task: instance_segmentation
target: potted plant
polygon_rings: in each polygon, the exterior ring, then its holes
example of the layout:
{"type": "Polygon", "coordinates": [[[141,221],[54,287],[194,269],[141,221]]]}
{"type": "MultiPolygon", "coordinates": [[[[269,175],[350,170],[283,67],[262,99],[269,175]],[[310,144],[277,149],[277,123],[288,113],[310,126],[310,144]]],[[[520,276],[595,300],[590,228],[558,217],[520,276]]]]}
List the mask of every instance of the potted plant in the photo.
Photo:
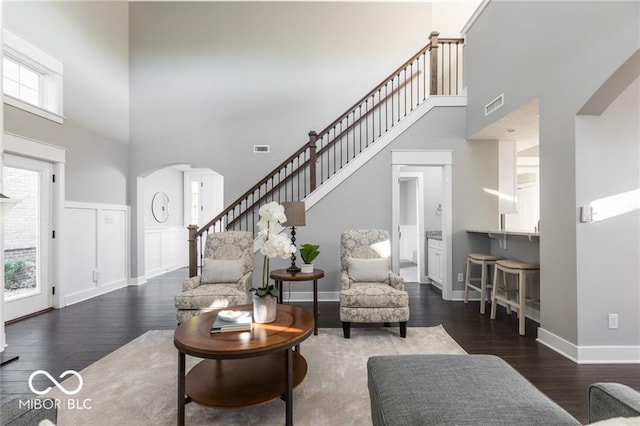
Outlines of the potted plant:
{"type": "Polygon", "coordinates": [[[300,256],[304,262],[301,268],[301,273],[312,273],[314,268],[313,262],[320,253],[319,249],[319,245],[306,243],[300,246],[300,256]]]}
{"type": "Polygon", "coordinates": [[[275,202],[270,202],[260,208],[259,213],[260,218],[257,224],[258,231],[258,235],[262,237],[262,245],[259,250],[264,255],[262,277],[262,286],[250,289],[254,293],[253,302],[253,309],[254,321],[260,323],[266,323],[275,321],[277,308],[276,304],[278,292],[274,285],[269,282],[269,258],[278,256],[284,259],[290,258],[296,249],[287,235],[277,233],[275,229],[275,225],[284,223],[286,219],[283,206],[275,202]]]}

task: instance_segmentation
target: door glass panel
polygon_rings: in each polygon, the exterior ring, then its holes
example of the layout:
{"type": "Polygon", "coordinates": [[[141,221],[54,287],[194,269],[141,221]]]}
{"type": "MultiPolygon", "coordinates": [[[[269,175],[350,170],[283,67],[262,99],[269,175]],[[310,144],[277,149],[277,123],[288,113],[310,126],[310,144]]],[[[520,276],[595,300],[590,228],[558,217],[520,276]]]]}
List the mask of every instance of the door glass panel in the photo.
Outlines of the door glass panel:
{"type": "Polygon", "coordinates": [[[21,200],[7,215],[4,219],[4,247],[5,265],[4,300],[9,301],[35,295],[41,292],[38,269],[39,250],[40,212],[39,198],[40,188],[40,172],[4,166],[4,195],[21,200]]]}

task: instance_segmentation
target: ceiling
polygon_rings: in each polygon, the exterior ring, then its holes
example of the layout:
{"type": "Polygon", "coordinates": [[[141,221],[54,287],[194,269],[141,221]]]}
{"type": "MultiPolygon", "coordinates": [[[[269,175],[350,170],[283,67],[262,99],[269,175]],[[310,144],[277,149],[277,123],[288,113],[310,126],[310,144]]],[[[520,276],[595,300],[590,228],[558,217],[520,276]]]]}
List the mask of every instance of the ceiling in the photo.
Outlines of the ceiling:
{"type": "Polygon", "coordinates": [[[539,134],[539,108],[538,99],[536,98],[478,132],[471,136],[468,140],[493,140],[516,141],[517,147],[518,155],[531,156],[538,156],[539,134]]]}

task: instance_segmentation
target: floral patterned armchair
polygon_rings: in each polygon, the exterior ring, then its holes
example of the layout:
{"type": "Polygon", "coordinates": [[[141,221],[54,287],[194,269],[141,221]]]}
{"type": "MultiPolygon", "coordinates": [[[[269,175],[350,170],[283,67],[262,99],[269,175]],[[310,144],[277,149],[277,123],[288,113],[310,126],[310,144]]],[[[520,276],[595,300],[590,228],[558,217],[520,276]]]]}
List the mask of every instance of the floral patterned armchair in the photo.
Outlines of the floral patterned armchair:
{"type": "Polygon", "coordinates": [[[344,338],[350,338],[350,322],[371,323],[386,323],[399,322],[401,337],[406,337],[406,328],[409,317],[408,294],[404,289],[404,283],[403,279],[391,271],[389,254],[390,250],[390,240],[388,232],[384,230],[348,230],[341,235],[341,269],[340,316],[343,326],[344,338]]]}
{"type": "Polygon", "coordinates": [[[254,261],[253,242],[253,233],[242,231],[229,231],[227,232],[217,232],[209,235],[206,241],[201,274],[183,281],[183,291],[174,296],[174,303],[177,310],[177,320],[178,324],[191,317],[218,308],[249,303],[254,261]]]}

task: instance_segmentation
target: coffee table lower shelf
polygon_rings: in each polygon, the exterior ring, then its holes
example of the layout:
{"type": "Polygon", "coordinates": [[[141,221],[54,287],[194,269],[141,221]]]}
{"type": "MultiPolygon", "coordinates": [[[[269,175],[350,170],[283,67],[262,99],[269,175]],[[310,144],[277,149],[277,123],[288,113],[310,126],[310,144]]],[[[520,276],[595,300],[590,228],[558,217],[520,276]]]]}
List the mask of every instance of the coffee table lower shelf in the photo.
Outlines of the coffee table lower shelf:
{"type": "MultiPolygon", "coordinates": [[[[251,358],[218,360],[207,359],[200,362],[189,371],[185,378],[185,392],[196,404],[214,408],[229,409],[245,407],[263,404],[281,398],[285,393],[285,351],[251,358]]],[[[293,376],[292,380],[294,388],[302,382],[307,373],[307,363],[303,356],[296,351],[292,351],[293,367],[293,376]]]]}

